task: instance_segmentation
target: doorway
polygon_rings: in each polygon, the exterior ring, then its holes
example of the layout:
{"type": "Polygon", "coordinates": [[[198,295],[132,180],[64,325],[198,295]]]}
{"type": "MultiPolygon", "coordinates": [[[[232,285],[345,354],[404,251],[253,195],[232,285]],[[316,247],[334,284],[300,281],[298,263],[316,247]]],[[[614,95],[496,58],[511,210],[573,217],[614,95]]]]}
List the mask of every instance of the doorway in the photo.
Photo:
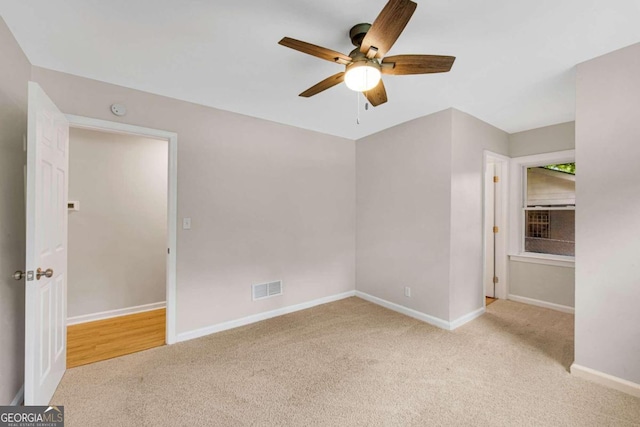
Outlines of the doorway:
{"type": "Polygon", "coordinates": [[[68,157],[69,125],[74,127],[151,137],[168,141],[168,157],[166,263],[166,344],[174,344],[176,334],[176,256],[177,208],[177,134],[169,132],[78,116],[64,115],[37,83],[29,81],[28,86],[27,154],[25,196],[26,202],[26,225],[25,268],[15,273],[14,278],[25,281],[25,338],[24,405],[44,405],[49,402],[66,369],[67,337],[67,281],[68,157]]]}
{"type": "Polygon", "coordinates": [[[69,131],[68,239],[67,326],[67,369],[164,345],[166,332],[166,293],[168,141],[135,135],[72,127],[69,131]]]}
{"type": "Polygon", "coordinates": [[[485,306],[498,299],[506,299],[507,269],[506,238],[507,230],[506,226],[507,214],[507,205],[506,200],[508,188],[507,181],[507,176],[509,158],[493,152],[485,151],[484,156],[484,267],[483,281],[485,296],[485,306]]]}
{"type": "Polygon", "coordinates": [[[178,139],[176,133],[121,123],[67,114],[65,116],[69,123],[70,128],[90,130],[107,133],[128,135],[165,141],[167,142],[167,178],[166,205],[167,211],[166,216],[167,220],[166,233],[166,293],[165,340],[165,344],[174,344],[176,340],[176,272],[177,246],[177,149],[178,139]]]}

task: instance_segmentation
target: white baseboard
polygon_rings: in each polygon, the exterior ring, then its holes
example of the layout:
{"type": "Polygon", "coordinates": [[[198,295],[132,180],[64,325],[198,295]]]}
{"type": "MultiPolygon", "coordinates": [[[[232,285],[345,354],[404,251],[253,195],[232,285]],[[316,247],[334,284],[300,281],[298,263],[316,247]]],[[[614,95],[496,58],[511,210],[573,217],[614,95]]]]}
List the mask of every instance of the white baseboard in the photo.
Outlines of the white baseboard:
{"type": "Polygon", "coordinates": [[[18,392],[12,401],[11,400],[10,406],[19,406],[23,403],[24,399],[24,385],[23,385],[18,392]]]}
{"type": "Polygon", "coordinates": [[[446,330],[453,330],[471,321],[480,316],[485,312],[485,308],[482,307],[451,322],[435,317],[401,305],[382,299],[360,291],[356,291],[356,296],[373,303],[424,322],[446,330]]]}
{"type": "Polygon", "coordinates": [[[355,296],[355,290],[326,297],[266,312],[260,313],[242,318],[221,323],[190,331],[177,334],[176,341],[181,342],[201,337],[215,333],[243,326],[282,315],[291,313],[324,304],[355,296]]]}
{"type": "Polygon", "coordinates": [[[635,383],[621,378],[617,377],[589,368],[573,363],[570,368],[570,372],[577,377],[592,381],[601,385],[629,394],[633,396],[640,397],[640,384],[635,383]]]}
{"type": "Polygon", "coordinates": [[[125,308],[77,316],[67,318],[67,326],[71,325],[106,319],[126,315],[138,313],[164,308],[166,307],[166,301],[125,308]]]}
{"type": "Polygon", "coordinates": [[[450,323],[444,320],[418,311],[377,297],[371,295],[360,291],[356,291],[356,296],[370,302],[375,304],[408,316],[443,329],[450,330],[450,323]]]}
{"type": "Polygon", "coordinates": [[[507,299],[513,301],[537,306],[567,313],[574,314],[575,312],[574,307],[567,306],[544,301],[515,295],[509,294],[507,299]]]}
{"type": "Polygon", "coordinates": [[[479,317],[486,312],[485,306],[480,308],[463,316],[459,318],[450,322],[450,330],[453,330],[479,317]]]}

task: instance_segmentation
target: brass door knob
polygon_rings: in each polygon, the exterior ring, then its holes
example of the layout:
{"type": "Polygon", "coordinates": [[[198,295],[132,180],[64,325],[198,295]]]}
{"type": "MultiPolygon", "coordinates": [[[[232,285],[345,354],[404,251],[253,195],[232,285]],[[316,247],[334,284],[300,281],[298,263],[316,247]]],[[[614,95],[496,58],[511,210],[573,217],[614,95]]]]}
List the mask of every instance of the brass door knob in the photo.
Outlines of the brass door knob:
{"type": "Polygon", "coordinates": [[[36,279],[39,280],[43,276],[50,278],[53,276],[53,269],[49,268],[43,272],[41,268],[38,268],[36,274],[36,279]]]}

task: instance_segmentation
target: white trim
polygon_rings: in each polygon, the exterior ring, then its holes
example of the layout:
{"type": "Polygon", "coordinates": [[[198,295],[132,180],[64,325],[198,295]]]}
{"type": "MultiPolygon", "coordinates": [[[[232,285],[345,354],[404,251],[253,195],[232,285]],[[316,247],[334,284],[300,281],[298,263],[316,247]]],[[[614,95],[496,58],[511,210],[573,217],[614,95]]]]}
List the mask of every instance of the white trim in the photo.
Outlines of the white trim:
{"type": "Polygon", "coordinates": [[[570,373],[579,378],[585,379],[610,388],[629,394],[636,397],[640,397],[640,384],[635,383],[627,380],[604,373],[596,370],[573,363],[570,368],[570,373]]]}
{"type": "Polygon", "coordinates": [[[517,157],[511,158],[513,164],[519,164],[518,168],[524,167],[544,165],[544,164],[567,163],[575,162],[575,149],[570,150],[567,150],[531,155],[517,157]]]}
{"type": "Polygon", "coordinates": [[[11,400],[10,406],[21,406],[24,400],[24,384],[23,384],[16,395],[12,401],[11,400]]]}
{"type": "Polygon", "coordinates": [[[95,130],[100,130],[106,132],[122,134],[135,135],[160,139],[167,140],[173,136],[177,136],[176,133],[167,131],[143,127],[119,122],[115,122],[88,117],[66,114],[66,117],[69,122],[71,127],[95,130]]]}
{"type": "Polygon", "coordinates": [[[490,151],[491,150],[483,150],[483,152],[486,159],[487,155],[489,157],[495,158],[496,160],[509,162],[511,159],[511,157],[490,151]]]}
{"type": "Polygon", "coordinates": [[[167,303],[163,301],[154,303],[131,307],[106,311],[71,317],[67,318],[67,326],[100,320],[143,312],[165,308],[167,303]]]}
{"type": "Polygon", "coordinates": [[[166,309],[166,344],[173,344],[176,342],[177,314],[177,226],[178,219],[177,206],[178,189],[177,185],[178,167],[178,147],[177,134],[173,133],[168,139],[169,143],[169,166],[168,201],[168,243],[169,253],[167,259],[166,309]]]}
{"type": "Polygon", "coordinates": [[[528,206],[523,210],[530,211],[575,211],[575,206],[571,205],[565,205],[563,206],[528,206]]]}
{"type": "Polygon", "coordinates": [[[177,342],[185,341],[198,338],[219,332],[247,325],[279,316],[310,308],[316,306],[355,296],[356,291],[349,291],[343,293],[321,298],[314,300],[253,315],[205,327],[190,331],[180,333],[176,335],[177,342]]]}
{"type": "Polygon", "coordinates": [[[375,304],[416,319],[440,328],[446,330],[450,330],[450,324],[448,321],[432,316],[407,307],[382,299],[360,291],[356,291],[355,295],[360,298],[375,304]]]}
{"type": "Polygon", "coordinates": [[[509,286],[508,285],[508,265],[507,250],[509,231],[509,206],[510,158],[506,156],[486,150],[483,150],[483,211],[482,215],[483,233],[483,276],[482,293],[483,301],[485,295],[484,282],[486,263],[486,255],[485,251],[486,247],[487,231],[485,227],[486,215],[486,198],[484,181],[489,160],[493,161],[497,168],[496,173],[500,180],[499,190],[496,194],[496,199],[499,205],[494,214],[496,217],[496,225],[501,231],[496,235],[495,256],[495,275],[500,279],[495,287],[495,293],[494,297],[505,299],[508,293],[509,286]]]}
{"type": "Polygon", "coordinates": [[[166,140],[169,146],[168,161],[168,212],[167,245],[169,252],[167,258],[166,309],[166,344],[172,344],[176,342],[177,305],[177,276],[176,272],[177,250],[177,182],[178,168],[177,170],[178,137],[177,133],[137,126],[123,123],[67,114],[70,127],[98,130],[106,132],[130,134],[166,140]]]}
{"type": "Polygon", "coordinates": [[[571,257],[565,257],[542,254],[538,255],[538,254],[523,253],[516,255],[509,255],[509,259],[515,262],[519,262],[539,264],[571,268],[575,268],[575,258],[571,257]]]}
{"type": "Polygon", "coordinates": [[[454,330],[463,325],[481,316],[486,312],[486,308],[484,306],[474,311],[462,316],[457,319],[450,322],[450,330],[454,330]]]}
{"type": "Polygon", "coordinates": [[[527,304],[550,309],[571,314],[575,314],[575,308],[573,307],[558,304],[526,297],[510,294],[509,293],[508,299],[512,301],[527,304]]]}
{"type": "Polygon", "coordinates": [[[375,304],[416,319],[440,328],[451,331],[475,319],[485,313],[485,307],[482,307],[451,322],[435,317],[401,305],[382,299],[360,291],[356,291],[355,295],[358,297],[375,304]]]}

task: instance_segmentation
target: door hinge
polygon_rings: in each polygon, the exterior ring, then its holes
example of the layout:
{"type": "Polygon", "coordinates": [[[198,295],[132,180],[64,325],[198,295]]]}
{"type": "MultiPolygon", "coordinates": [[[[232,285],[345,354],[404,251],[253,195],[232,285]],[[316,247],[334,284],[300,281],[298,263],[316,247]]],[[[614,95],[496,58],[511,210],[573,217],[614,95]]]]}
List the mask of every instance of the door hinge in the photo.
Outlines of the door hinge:
{"type": "Polygon", "coordinates": [[[493,233],[497,233],[499,232],[499,228],[498,226],[494,226],[493,229],[493,233]]]}
{"type": "Polygon", "coordinates": [[[170,248],[168,248],[167,251],[168,254],[170,254],[170,248]]]}
{"type": "Polygon", "coordinates": [[[497,276],[495,276],[494,275],[493,280],[494,285],[495,283],[499,283],[499,280],[497,276]]]}
{"type": "Polygon", "coordinates": [[[493,178],[493,182],[496,183],[500,182],[499,181],[499,176],[494,176],[493,178]]]}

